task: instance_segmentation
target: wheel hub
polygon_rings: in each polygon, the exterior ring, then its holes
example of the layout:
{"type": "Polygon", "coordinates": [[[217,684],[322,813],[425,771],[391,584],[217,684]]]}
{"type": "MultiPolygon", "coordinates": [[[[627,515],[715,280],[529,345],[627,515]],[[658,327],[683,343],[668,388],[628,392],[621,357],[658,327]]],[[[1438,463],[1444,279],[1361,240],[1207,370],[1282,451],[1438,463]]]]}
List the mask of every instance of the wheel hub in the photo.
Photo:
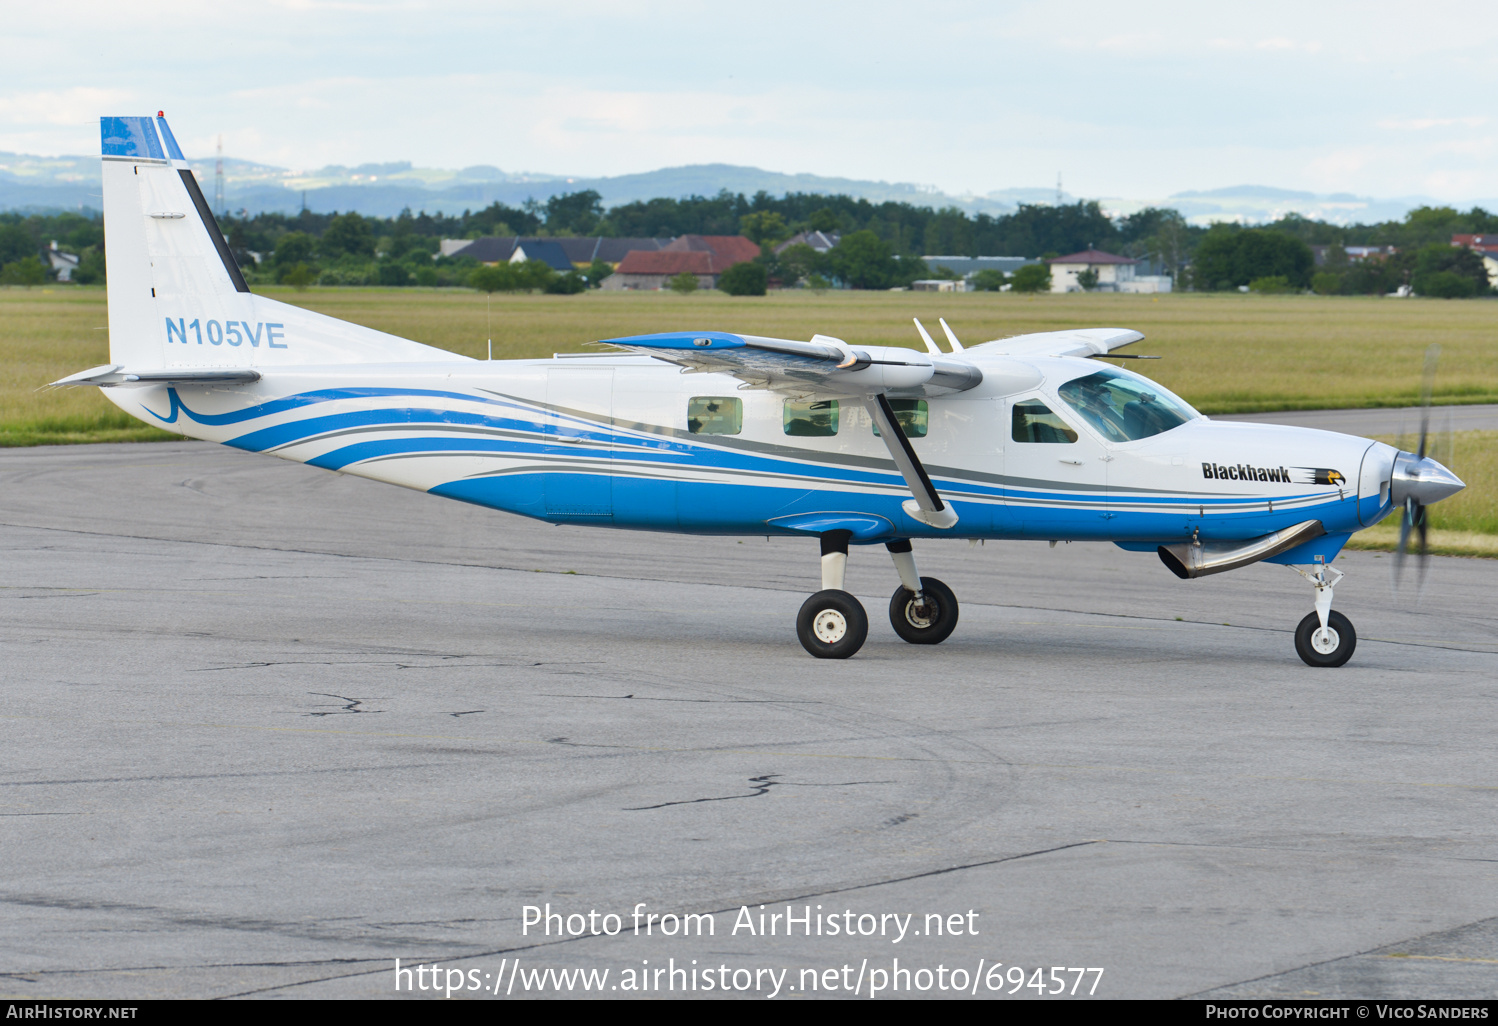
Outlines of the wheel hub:
{"type": "Polygon", "coordinates": [[[1340,645],[1340,637],[1336,629],[1329,627],[1318,628],[1311,635],[1311,646],[1319,655],[1330,655],[1336,652],[1340,645]]]}
{"type": "Polygon", "coordinates": [[[812,627],[814,633],[819,640],[826,644],[835,644],[842,640],[848,631],[848,622],[842,613],[834,609],[826,609],[819,612],[814,619],[812,627]]]}
{"type": "Polygon", "coordinates": [[[906,620],[914,627],[922,629],[928,628],[939,618],[939,611],[935,603],[929,600],[924,603],[919,604],[914,600],[907,603],[905,613],[906,620]]]}

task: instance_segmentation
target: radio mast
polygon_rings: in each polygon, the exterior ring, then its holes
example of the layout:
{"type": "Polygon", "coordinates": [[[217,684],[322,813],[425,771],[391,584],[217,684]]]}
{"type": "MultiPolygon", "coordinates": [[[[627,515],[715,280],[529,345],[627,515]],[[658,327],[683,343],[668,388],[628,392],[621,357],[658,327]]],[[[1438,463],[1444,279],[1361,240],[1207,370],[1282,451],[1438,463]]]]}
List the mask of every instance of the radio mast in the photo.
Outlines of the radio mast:
{"type": "Polygon", "coordinates": [[[217,141],[217,154],[215,170],[215,192],[214,211],[217,216],[223,216],[225,212],[223,158],[222,135],[219,135],[217,141]]]}

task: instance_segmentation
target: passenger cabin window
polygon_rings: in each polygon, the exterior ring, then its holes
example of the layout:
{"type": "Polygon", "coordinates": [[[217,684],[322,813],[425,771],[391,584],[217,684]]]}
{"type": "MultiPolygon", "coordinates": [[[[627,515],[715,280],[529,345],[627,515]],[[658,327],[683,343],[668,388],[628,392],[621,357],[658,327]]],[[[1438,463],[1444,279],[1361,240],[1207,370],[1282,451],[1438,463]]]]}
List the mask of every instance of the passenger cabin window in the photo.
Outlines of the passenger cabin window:
{"type": "Polygon", "coordinates": [[[1146,379],[1109,369],[1066,382],[1057,390],[1060,397],[1110,442],[1125,442],[1149,437],[1177,427],[1198,416],[1190,406],[1164,389],[1146,379]]]}
{"type": "Polygon", "coordinates": [[[741,433],[743,417],[742,400],[736,397],[694,397],[689,399],[687,424],[689,433],[697,434],[737,435],[741,433]]]}
{"type": "Polygon", "coordinates": [[[1032,443],[1071,443],[1077,441],[1078,434],[1040,400],[1027,400],[1014,403],[1012,418],[1012,439],[1017,442],[1032,443]]]}
{"type": "Polygon", "coordinates": [[[839,432],[839,402],[835,400],[800,402],[787,400],[784,404],[784,434],[791,436],[834,436],[839,432]]]}
{"type": "MultiPolygon", "coordinates": [[[[929,418],[927,402],[923,400],[899,399],[890,399],[889,403],[895,415],[895,419],[908,438],[926,437],[928,431],[929,418]]],[[[874,422],[872,431],[876,437],[880,436],[879,426],[874,422]]]]}

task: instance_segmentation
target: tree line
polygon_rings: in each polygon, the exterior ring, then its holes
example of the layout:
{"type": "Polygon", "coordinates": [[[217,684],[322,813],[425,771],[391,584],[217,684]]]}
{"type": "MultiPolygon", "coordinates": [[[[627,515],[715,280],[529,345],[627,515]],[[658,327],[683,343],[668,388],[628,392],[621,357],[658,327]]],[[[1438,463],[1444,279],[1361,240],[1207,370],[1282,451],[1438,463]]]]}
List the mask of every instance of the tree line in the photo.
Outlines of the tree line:
{"type": "MultiPolygon", "coordinates": [[[[1151,261],[1181,288],[1216,290],[1249,287],[1351,294],[1389,292],[1404,284],[1427,295],[1484,295],[1492,289],[1478,255],[1449,245],[1453,233],[1498,233],[1498,216],[1479,208],[1420,207],[1398,221],[1340,226],[1292,215],[1258,227],[1192,225],[1174,209],[1148,208],[1123,217],[1109,217],[1094,200],[1056,206],[1022,205],[1012,214],[968,214],[961,210],[811,193],[697,196],[643,200],[605,209],[598,192],[587,190],[514,206],[498,203],[453,215],[405,212],[388,219],[354,213],[270,213],[221,219],[221,226],[247,278],[256,283],[434,286],[471,284],[475,262],[439,255],[439,239],[513,235],[645,237],[743,234],[762,246],[761,264],[769,281],[884,289],[942,273],[919,259],[923,255],[1011,255],[1042,259],[1093,248],[1151,261]],[[828,254],[797,246],[776,254],[775,248],[801,231],[838,232],[842,242],[828,254]],[[1348,246],[1396,246],[1401,252],[1385,260],[1352,261],[1345,252],[1348,246]],[[1329,246],[1325,266],[1314,265],[1310,245],[1329,246]]],[[[104,280],[103,227],[98,215],[0,215],[0,283],[32,284],[52,274],[40,252],[51,241],[83,258],[74,279],[86,283],[104,280]]],[[[598,284],[609,269],[601,265],[554,282],[537,268],[512,273],[502,287],[571,290],[598,284]]],[[[980,287],[1000,287],[996,279],[980,282],[980,287]]]]}

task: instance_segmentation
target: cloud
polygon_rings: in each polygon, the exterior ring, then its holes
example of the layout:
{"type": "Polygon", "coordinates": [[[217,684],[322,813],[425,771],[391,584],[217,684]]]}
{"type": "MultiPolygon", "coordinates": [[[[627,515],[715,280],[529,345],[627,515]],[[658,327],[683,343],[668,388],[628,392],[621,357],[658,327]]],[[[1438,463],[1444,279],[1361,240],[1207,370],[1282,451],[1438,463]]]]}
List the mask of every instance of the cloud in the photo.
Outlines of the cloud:
{"type": "Polygon", "coordinates": [[[122,89],[74,87],[68,89],[0,94],[0,119],[12,126],[65,125],[96,124],[101,114],[132,101],[132,93],[122,89]]]}

